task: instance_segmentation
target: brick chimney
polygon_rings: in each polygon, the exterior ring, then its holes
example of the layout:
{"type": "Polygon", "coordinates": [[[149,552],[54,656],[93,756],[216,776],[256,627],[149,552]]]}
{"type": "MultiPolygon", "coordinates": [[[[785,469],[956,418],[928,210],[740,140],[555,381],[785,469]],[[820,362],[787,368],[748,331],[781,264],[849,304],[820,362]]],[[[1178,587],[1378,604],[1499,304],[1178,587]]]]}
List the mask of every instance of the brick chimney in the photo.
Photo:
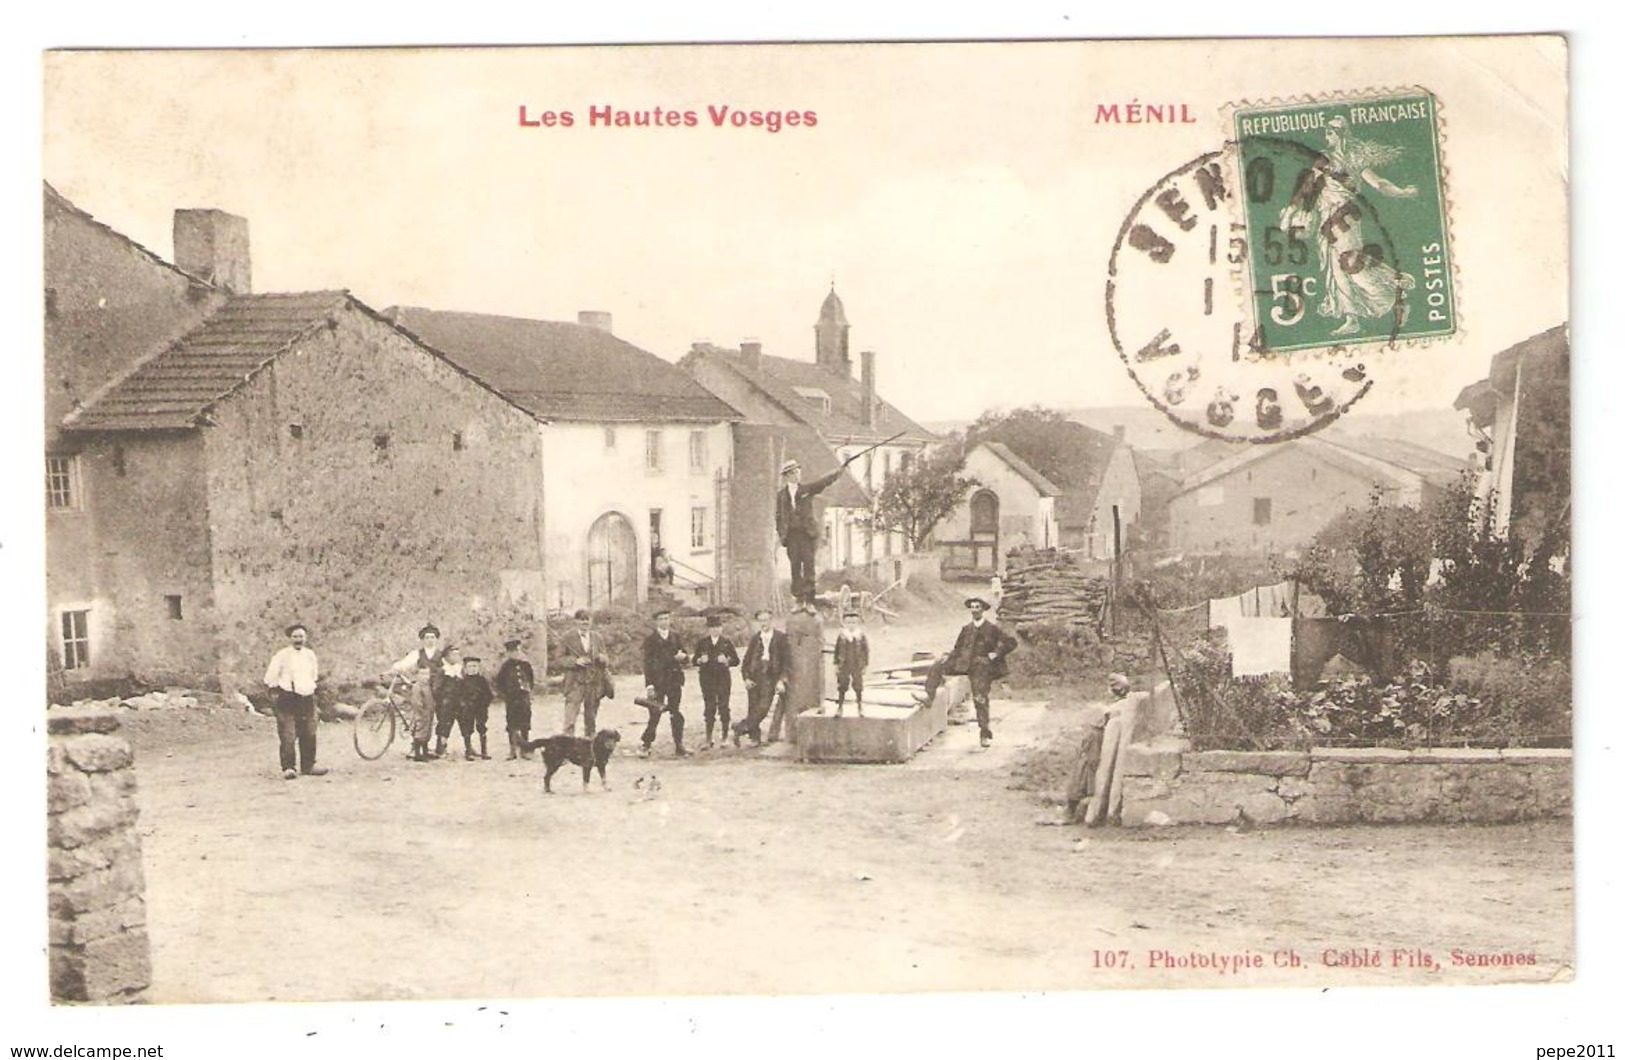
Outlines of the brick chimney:
{"type": "Polygon", "coordinates": [[[584,310],[578,312],[578,325],[590,327],[612,335],[613,331],[612,313],[605,311],[596,311],[584,310]]]}
{"type": "Polygon", "coordinates": [[[876,393],[875,370],[875,355],[873,351],[862,351],[860,355],[861,363],[861,381],[863,401],[863,424],[870,429],[876,428],[878,421],[879,405],[876,393]]]}
{"type": "Polygon", "coordinates": [[[250,248],[247,219],[215,209],[176,209],[173,223],[174,262],[180,269],[236,294],[251,294],[250,248]]]}
{"type": "Polygon", "coordinates": [[[749,370],[760,373],[762,364],[762,344],[759,339],[748,338],[741,341],[740,348],[743,363],[749,370]]]}

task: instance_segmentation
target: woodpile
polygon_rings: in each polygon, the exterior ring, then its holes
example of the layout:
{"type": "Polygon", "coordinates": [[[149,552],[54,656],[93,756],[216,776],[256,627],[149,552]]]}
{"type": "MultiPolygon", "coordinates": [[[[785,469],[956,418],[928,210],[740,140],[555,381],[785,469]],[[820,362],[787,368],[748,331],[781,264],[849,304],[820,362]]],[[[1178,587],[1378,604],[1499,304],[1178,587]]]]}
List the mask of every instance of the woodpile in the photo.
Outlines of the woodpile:
{"type": "Polygon", "coordinates": [[[1018,626],[1039,623],[1069,624],[1099,630],[1103,625],[1110,592],[1109,579],[1089,574],[1078,567],[1067,554],[1056,550],[1034,550],[1011,555],[1007,574],[1002,583],[998,617],[1003,625],[1018,626]]]}

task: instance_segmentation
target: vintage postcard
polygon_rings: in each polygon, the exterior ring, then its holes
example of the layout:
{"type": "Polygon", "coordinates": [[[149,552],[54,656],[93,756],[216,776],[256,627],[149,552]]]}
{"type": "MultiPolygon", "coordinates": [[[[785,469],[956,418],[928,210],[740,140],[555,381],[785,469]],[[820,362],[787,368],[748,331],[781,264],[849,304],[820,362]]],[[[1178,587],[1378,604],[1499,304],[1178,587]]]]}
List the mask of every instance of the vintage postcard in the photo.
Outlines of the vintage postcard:
{"type": "Polygon", "coordinates": [[[1565,983],[1575,976],[1568,143],[1568,48],[1559,35],[1444,38],[54,52],[44,55],[43,229],[47,951],[35,988],[71,1004],[1458,986],[1565,983]]]}

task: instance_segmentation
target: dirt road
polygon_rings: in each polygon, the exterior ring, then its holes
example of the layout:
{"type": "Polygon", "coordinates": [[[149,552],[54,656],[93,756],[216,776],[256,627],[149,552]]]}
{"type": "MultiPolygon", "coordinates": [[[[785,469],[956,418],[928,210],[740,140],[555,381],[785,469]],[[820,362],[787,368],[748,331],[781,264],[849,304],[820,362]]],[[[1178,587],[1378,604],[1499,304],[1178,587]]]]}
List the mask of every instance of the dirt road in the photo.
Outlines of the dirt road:
{"type": "MultiPolygon", "coordinates": [[[[996,703],[998,742],[984,753],[967,727],[953,727],[906,767],[803,767],[772,750],[715,751],[683,761],[619,754],[610,767],[611,791],[582,794],[578,774],[560,773],[552,797],[542,794],[539,762],[407,762],[396,749],[375,763],[354,756],[346,725],[322,725],[321,758],[332,774],[285,783],[276,773],[274,725],[241,714],[190,723],[144,717],[130,727],[137,749],[154,971],[153,1000],[177,1002],[631,994],[1084,989],[1093,987],[1402,984],[1561,979],[1572,961],[1572,859],[1569,822],[1484,828],[1368,827],[1334,829],[1097,831],[1039,825],[1052,811],[1010,784],[1012,764],[1071,719],[1067,708],[996,703]],[[1452,964],[1451,950],[1518,960],[1534,962],[1487,967],[1452,964]]],[[[604,715],[636,747],[634,711],[612,701],[604,715]]]]}

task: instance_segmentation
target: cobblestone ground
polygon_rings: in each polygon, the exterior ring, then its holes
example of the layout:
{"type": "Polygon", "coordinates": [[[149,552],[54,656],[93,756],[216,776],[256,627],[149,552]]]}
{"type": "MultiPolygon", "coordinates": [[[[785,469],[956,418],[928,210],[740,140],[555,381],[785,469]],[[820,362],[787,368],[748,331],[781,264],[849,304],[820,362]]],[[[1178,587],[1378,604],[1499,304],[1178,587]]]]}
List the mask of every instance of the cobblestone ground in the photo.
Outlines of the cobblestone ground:
{"type": "MultiPolygon", "coordinates": [[[[1572,847],[1569,821],[1490,827],[1374,827],[1130,832],[1041,826],[1051,811],[1010,781],[1018,756],[1069,723],[1065,710],[997,703],[999,741],[983,753],[966,727],[953,727],[906,767],[808,767],[771,750],[722,750],[674,761],[664,734],[651,761],[619,753],[610,767],[611,790],[582,793],[577,773],[560,773],[552,797],[542,794],[539,762],[504,762],[496,729],[492,761],[411,764],[395,749],[376,763],[357,758],[346,725],[322,725],[320,758],[331,774],[285,783],[276,772],[274,724],[244,715],[191,711],[133,718],[154,969],[152,1001],[175,1002],[631,994],[1084,989],[1135,986],[1303,986],[1538,981],[1567,978],[1572,961],[1572,847]]],[[[604,714],[636,747],[634,711],[610,702],[604,714]]]]}

